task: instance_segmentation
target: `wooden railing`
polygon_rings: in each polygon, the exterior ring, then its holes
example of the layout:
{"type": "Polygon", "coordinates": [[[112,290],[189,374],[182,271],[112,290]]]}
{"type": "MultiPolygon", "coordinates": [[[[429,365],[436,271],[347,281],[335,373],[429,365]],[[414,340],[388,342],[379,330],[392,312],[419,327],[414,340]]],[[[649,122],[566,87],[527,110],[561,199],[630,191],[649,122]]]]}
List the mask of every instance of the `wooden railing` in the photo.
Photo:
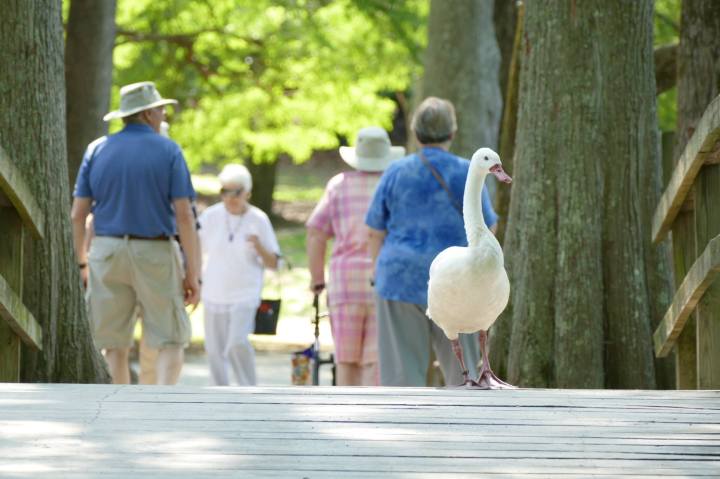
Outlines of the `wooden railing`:
{"type": "MultiPolygon", "coordinates": [[[[686,252],[680,251],[673,255],[676,261],[676,271],[682,271],[685,275],[679,285],[669,308],[654,334],[655,353],[659,357],[666,357],[675,347],[678,358],[691,358],[677,362],[679,387],[720,388],[720,290],[720,284],[712,283],[720,269],[720,164],[720,95],[713,100],[705,111],[678,161],[654,215],[652,231],[653,241],[658,243],[671,231],[676,235],[690,238],[691,256],[695,260],[685,273],[686,266],[677,264],[686,252]],[[687,324],[691,324],[696,330],[685,332],[692,333],[692,341],[677,342],[687,324]],[[692,378],[691,385],[682,381],[683,373],[692,378]],[[689,212],[681,222],[679,217],[681,212],[689,212]],[[698,321],[688,322],[694,313],[698,321]]],[[[674,247],[679,248],[677,240],[674,247]]]]}
{"type": "Polygon", "coordinates": [[[719,162],[718,151],[720,136],[720,96],[717,96],[711,103],[705,111],[674,170],[669,183],[661,198],[653,219],[653,241],[658,242],[663,239],[670,229],[677,215],[684,203],[691,199],[688,195],[695,180],[703,165],[719,162]]]}
{"type": "Polygon", "coordinates": [[[43,238],[44,217],[22,176],[4,150],[0,146],[0,382],[19,382],[21,354],[20,342],[37,349],[42,349],[42,334],[40,326],[22,302],[23,280],[23,244],[25,232],[29,231],[31,235],[39,239],[43,238]]]}

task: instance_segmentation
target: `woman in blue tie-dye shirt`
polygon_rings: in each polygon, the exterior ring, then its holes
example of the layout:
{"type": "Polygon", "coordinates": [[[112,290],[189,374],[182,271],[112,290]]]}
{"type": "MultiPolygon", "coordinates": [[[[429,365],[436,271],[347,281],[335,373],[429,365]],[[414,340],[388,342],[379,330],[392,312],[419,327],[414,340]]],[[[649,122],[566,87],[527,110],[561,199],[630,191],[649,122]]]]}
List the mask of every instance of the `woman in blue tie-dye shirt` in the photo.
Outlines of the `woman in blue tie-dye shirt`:
{"type": "MultiPolygon", "coordinates": [[[[385,171],[375,193],[366,217],[366,224],[370,227],[369,248],[375,267],[375,282],[380,380],[383,386],[425,386],[432,344],[447,384],[462,383],[462,375],[449,341],[442,331],[425,315],[430,264],[438,253],[450,246],[467,246],[461,210],[469,161],[447,152],[457,128],[454,107],[449,101],[430,96],[420,104],[413,118],[412,128],[421,146],[420,151],[395,162],[385,171]],[[445,189],[423,161],[422,156],[441,176],[449,191],[445,189]]],[[[476,338],[472,335],[461,335],[466,364],[476,364],[479,358],[476,338]]],[[[483,188],[482,199],[483,213],[487,226],[493,229],[497,221],[487,189],[483,188]]]]}

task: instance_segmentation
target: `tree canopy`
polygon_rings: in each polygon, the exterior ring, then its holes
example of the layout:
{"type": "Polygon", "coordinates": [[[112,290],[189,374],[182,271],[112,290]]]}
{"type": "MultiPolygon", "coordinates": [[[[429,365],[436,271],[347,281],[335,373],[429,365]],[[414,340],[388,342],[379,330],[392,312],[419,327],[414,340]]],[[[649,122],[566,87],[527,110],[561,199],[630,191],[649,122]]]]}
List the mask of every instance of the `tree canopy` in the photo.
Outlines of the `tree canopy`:
{"type": "Polygon", "coordinates": [[[420,65],[418,53],[424,41],[426,1],[409,0],[391,5],[371,0],[287,0],[281,1],[259,0],[250,2],[189,0],[118,0],[117,41],[114,55],[115,69],[114,106],[120,85],[147,79],[155,80],[162,94],[180,100],[179,111],[173,114],[173,136],[180,138],[190,166],[196,168],[202,163],[221,163],[251,158],[254,162],[270,161],[285,153],[298,162],[308,159],[313,150],[335,148],[346,138],[351,138],[359,128],[373,123],[390,129],[395,106],[394,92],[407,90],[420,65]]]}

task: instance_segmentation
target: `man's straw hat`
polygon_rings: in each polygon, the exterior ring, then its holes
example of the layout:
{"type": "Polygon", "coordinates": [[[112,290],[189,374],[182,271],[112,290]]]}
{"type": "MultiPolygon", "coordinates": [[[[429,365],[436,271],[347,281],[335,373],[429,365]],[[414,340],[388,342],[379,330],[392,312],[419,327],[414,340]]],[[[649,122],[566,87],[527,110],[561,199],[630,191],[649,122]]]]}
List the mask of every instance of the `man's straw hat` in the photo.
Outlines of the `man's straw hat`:
{"type": "Polygon", "coordinates": [[[345,162],[354,168],[361,171],[373,172],[384,171],[393,160],[403,157],[405,154],[405,147],[391,146],[388,134],[383,128],[377,127],[368,127],[361,129],[358,133],[355,147],[348,147],[344,146],[340,147],[339,151],[342,158],[345,162]]]}
{"type": "Polygon", "coordinates": [[[164,105],[173,104],[178,104],[177,100],[171,99],[165,99],[161,97],[153,82],[146,81],[123,86],[120,90],[121,97],[119,110],[110,112],[103,117],[103,121],[109,121],[113,119],[126,117],[148,109],[164,105]]]}

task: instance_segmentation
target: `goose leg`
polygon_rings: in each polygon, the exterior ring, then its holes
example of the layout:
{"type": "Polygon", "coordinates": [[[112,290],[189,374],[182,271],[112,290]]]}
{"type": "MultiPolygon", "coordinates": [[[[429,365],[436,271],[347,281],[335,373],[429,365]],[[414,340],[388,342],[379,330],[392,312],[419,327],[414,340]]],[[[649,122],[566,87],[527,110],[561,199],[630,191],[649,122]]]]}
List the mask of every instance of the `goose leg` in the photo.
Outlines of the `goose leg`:
{"type": "Polygon", "coordinates": [[[461,366],[464,382],[456,387],[477,387],[479,386],[474,380],[470,379],[468,370],[467,369],[463,357],[462,346],[457,338],[451,341],[452,347],[455,354],[461,366]]]}
{"type": "Polygon", "coordinates": [[[479,333],[479,340],[482,357],[482,365],[479,376],[476,383],[481,389],[510,389],[516,387],[499,379],[490,368],[487,345],[487,331],[481,330],[479,333]]]}

